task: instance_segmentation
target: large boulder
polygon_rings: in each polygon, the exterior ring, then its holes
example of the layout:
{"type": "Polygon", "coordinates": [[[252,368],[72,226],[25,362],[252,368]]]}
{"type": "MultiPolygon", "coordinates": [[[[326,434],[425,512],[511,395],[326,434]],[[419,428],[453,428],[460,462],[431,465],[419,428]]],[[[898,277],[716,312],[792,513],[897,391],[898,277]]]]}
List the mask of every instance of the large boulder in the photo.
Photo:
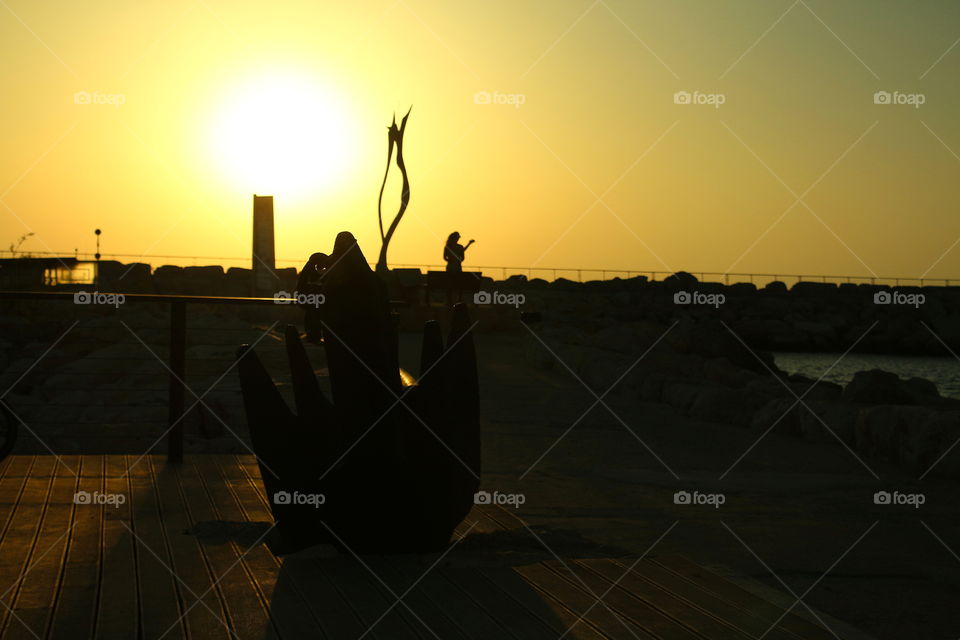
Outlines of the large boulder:
{"type": "Polygon", "coordinates": [[[708,381],[718,384],[731,387],[744,387],[760,375],[756,372],[734,365],[727,357],[719,357],[706,359],[703,364],[703,377],[708,381]]]}
{"type": "Polygon", "coordinates": [[[798,281],[790,289],[790,293],[799,296],[819,296],[832,295],[838,291],[836,284],[831,282],[798,281]]]}
{"type": "Polygon", "coordinates": [[[176,265],[163,265],[154,269],[153,280],[156,291],[163,294],[179,294],[184,293],[184,289],[183,268],[176,265]]]}
{"type": "Polygon", "coordinates": [[[863,408],[859,413],[854,432],[856,449],[872,457],[883,459],[905,467],[918,474],[924,474],[929,470],[932,474],[960,477],[960,448],[954,446],[960,438],[960,410],[947,411],[915,406],[881,406],[863,408]]]}
{"type": "Polygon", "coordinates": [[[750,425],[753,429],[764,432],[770,429],[778,433],[792,435],[816,442],[836,442],[837,438],[849,444],[854,442],[854,431],[859,411],[857,406],[846,403],[804,399],[801,403],[792,397],[785,397],[770,400],[753,414],[750,425]]]}
{"type": "Polygon", "coordinates": [[[221,265],[210,265],[208,266],[189,266],[184,268],[182,274],[182,287],[184,292],[188,294],[214,296],[222,294],[221,289],[224,277],[224,271],[221,265]]]}
{"type": "Polygon", "coordinates": [[[862,404],[928,405],[945,404],[933,382],[920,378],[901,379],[896,374],[877,369],[855,373],[853,378],[844,389],[842,397],[844,401],[862,404]]]}
{"type": "Polygon", "coordinates": [[[719,422],[736,426],[746,426],[750,424],[751,417],[753,410],[748,401],[746,390],[714,385],[701,385],[695,397],[686,412],[689,416],[713,422],[719,422]]]}
{"type": "Polygon", "coordinates": [[[690,291],[696,289],[699,280],[693,275],[684,271],[679,271],[665,278],[663,282],[668,291],[690,291]]]}

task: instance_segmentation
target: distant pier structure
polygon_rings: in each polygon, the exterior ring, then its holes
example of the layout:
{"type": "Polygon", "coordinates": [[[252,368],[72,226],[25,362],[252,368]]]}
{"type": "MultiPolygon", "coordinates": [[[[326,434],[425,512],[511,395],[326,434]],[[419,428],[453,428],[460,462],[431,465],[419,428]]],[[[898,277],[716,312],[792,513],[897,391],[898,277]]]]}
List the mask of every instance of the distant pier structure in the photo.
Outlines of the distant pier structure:
{"type": "Polygon", "coordinates": [[[253,195],[253,231],[252,254],[252,293],[256,296],[271,296],[275,294],[279,283],[275,270],[274,210],[273,201],[273,196],[265,196],[253,195]]]}

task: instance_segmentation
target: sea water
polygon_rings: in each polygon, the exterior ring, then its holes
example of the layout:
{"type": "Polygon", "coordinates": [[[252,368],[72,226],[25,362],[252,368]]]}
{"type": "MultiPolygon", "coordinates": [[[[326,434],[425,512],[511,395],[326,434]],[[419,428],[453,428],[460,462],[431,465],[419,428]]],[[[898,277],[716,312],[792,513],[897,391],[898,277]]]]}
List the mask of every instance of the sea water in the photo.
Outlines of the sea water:
{"type": "Polygon", "coordinates": [[[824,380],[846,385],[856,372],[873,369],[880,369],[894,373],[903,378],[920,377],[934,382],[943,396],[960,399],[960,360],[951,356],[942,357],[930,356],[904,356],[849,353],[845,356],[841,353],[804,353],[783,352],[774,354],[777,366],[788,373],[798,373],[817,380],[822,376],[824,380]]]}

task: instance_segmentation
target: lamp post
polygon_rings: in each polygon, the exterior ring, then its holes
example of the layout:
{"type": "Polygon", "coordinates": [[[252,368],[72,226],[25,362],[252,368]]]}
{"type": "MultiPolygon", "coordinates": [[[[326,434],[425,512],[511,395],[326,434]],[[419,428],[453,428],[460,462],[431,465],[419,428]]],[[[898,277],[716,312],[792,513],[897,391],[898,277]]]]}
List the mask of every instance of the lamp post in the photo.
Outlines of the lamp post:
{"type": "Polygon", "coordinates": [[[99,289],[99,263],[101,255],[100,252],[100,241],[101,229],[97,228],[94,232],[96,237],[95,269],[94,285],[94,289],[99,289]]]}

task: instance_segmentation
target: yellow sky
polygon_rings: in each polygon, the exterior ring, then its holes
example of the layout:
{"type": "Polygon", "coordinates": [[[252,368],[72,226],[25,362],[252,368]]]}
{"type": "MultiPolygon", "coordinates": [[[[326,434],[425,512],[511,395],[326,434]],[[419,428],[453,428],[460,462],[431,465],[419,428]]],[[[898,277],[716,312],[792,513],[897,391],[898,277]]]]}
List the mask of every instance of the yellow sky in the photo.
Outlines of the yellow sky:
{"type": "MultiPolygon", "coordinates": [[[[283,86],[305,86],[325,104],[322,132],[332,143],[316,155],[329,172],[302,188],[276,191],[277,256],[297,260],[330,247],[337,230],[352,230],[371,261],[377,256],[376,196],[384,168],[387,124],[413,104],[405,142],[413,199],[391,247],[391,263],[438,264],[443,239],[453,229],[476,241],[467,264],[591,268],[953,277],[960,276],[960,218],[957,214],[960,168],[960,87],[960,10],[955,3],[850,1],[628,2],[623,0],[456,3],[419,0],[358,0],[350,3],[128,2],[6,2],[0,9],[4,100],[0,110],[5,152],[0,156],[0,247],[33,230],[24,250],[93,251],[93,228],[101,227],[104,253],[200,255],[244,258],[249,255],[251,195],[259,185],[244,185],[248,165],[243,135],[225,144],[218,128],[259,86],[278,98],[279,119],[286,125],[305,115],[290,107],[283,86]],[[698,100],[723,104],[676,104],[674,95],[685,90],[698,100]],[[896,99],[924,104],[874,104],[877,90],[896,99]],[[89,104],[77,104],[77,91],[92,96],[89,104]]],[[[281,158],[267,166],[287,178],[311,169],[303,162],[288,170],[281,158]]],[[[397,185],[384,199],[389,218],[398,203],[397,185]]]]}

